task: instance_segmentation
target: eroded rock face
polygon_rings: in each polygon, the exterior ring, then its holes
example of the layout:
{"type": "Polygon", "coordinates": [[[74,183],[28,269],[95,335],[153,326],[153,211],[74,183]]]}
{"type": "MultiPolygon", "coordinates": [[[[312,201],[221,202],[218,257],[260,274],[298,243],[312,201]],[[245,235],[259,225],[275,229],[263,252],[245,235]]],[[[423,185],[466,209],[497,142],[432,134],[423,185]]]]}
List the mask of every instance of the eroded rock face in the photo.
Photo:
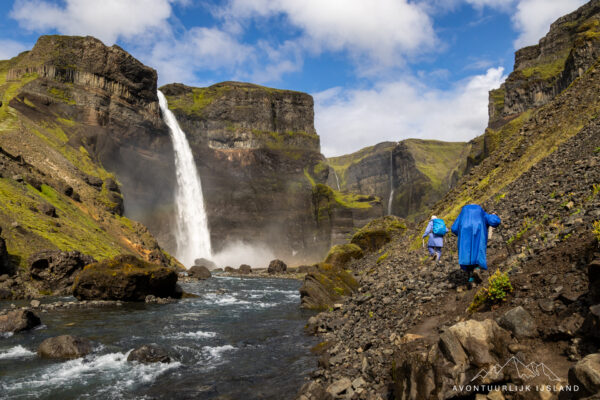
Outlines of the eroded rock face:
{"type": "Polygon", "coordinates": [[[57,337],[49,338],[43,341],[38,348],[38,355],[43,358],[60,359],[73,359],[83,357],[92,351],[92,343],[88,339],[76,337],[69,335],[62,335],[57,337]]]}
{"type": "Polygon", "coordinates": [[[171,359],[166,350],[158,346],[154,345],[144,345],[138,348],[137,348],[131,352],[128,356],[127,361],[132,362],[133,361],[146,364],[159,362],[164,363],[169,363],[171,359]]]}
{"type": "Polygon", "coordinates": [[[112,300],[135,301],[144,301],[147,295],[152,295],[159,297],[176,297],[176,290],[177,274],[172,270],[161,265],[148,263],[133,256],[126,255],[88,265],[76,278],[73,288],[73,295],[80,300],[112,300]]]}
{"type": "Polygon", "coordinates": [[[69,294],[72,290],[72,286],[76,276],[86,265],[96,262],[95,258],[82,254],[77,251],[68,252],[48,250],[36,253],[29,258],[29,274],[42,290],[49,290],[57,294],[69,294]]]}
{"type": "Polygon", "coordinates": [[[41,324],[41,322],[38,316],[30,310],[16,310],[0,316],[0,332],[10,332],[14,333],[23,331],[31,329],[41,324]]]}
{"type": "MultiPolygon", "coordinates": [[[[415,398],[449,398],[459,395],[452,387],[469,384],[482,369],[488,368],[500,362],[504,363],[508,358],[508,345],[510,341],[510,333],[501,328],[495,321],[487,319],[483,321],[470,320],[453,325],[445,332],[440,335],[439,342],[428,352],[415,350],[399,352],[396,356],[396,368],[394,372],[398,378],[395,383],[396,398],[404,399],[415,398]]],[[[477,383],[484,384],[505,381],[508,377],[501,374],[493,376],[489,375],[478,379],[477,383]]]]}
{"type": "Polygon", "coordinates": [[[417,214],[435,203],[455,184],[462,175],[466,166],[465,157],[469,152],[471,145],[467,143],[452,143],[410,139],[400,142],[384,142],[348,155],[327,159],[333,170],[329,175],[327,184],[335,189],[339,184],[340,189],[362,194],[376,196],[382,200],[385,213],[405,217],[417,214]]]}

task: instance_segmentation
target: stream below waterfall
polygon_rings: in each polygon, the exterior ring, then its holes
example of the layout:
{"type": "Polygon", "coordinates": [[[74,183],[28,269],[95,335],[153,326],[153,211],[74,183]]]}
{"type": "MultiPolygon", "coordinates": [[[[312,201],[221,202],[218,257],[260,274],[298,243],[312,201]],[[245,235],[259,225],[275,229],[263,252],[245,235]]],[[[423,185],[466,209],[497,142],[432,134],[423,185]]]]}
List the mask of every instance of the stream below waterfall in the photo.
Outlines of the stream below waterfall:
{"type": "MultiPolygon", "coordinates": [[[[41,329],[0,337],[0,398],[21,399],[206,399],[293,399],[316,362],[310,350],[317,340],[303,333],[303,327],[312,312],[300,309],[299,282],[294,280],[218,277],[204,281],[181,284],[184,290],[202,296],[166,305],[127,303],[120,307],[57,310],[39,314],[43,324],[41,329]],[[84,358],[67,361],[44,360],[36,356],[37,347],[45,338],[66,334],[92,339],[95,346],[94,352],[84,358]],[[173,360],[170,364],[139,364],[126,362],[127,354],[134,348],[153,342],[167,349],[173,360]]],[[[1,301],[0,309],[10,307],[11,302],[1,301]]]]}

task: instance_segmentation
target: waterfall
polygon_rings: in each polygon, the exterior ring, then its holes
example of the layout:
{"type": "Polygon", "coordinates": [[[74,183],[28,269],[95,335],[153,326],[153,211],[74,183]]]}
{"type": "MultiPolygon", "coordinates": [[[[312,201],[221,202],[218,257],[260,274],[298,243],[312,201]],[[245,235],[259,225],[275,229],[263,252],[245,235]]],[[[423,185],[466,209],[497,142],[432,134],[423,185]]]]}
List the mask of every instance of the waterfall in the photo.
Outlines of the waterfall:
{"type": "Polygon", "coordinates": [[[192,152],[185,134],[180,127],[174,114],[169,110],[166,97],[158,90],[159,105],[165,122],[169,128],[174,150],[177,187],[175,194],[176,218],[176,227],[175,236],[177,248],[176,257],[187,267],[192,266],[196,258],[211,258],[212,254],[209,232],[200,178],[194,160],[192,152]]]}
{"type": "Polygon", "coordinates": [[[335,170],[335,169],[332,168],[332,170],[333,170],[336,181],[337,186],[337,190],[339,191],[341,190],[340,187],[338,176],[335,170]]]}
{"type": "Polygon", "coordinates": [[[390,173],[389,171],[390,177],[390,193],[388,201],[388,208],[387,213],[388,215],[392,215],[392,204],[394,192],[393,181],[393,151],[391,151],[390,154],[390,173]]]}

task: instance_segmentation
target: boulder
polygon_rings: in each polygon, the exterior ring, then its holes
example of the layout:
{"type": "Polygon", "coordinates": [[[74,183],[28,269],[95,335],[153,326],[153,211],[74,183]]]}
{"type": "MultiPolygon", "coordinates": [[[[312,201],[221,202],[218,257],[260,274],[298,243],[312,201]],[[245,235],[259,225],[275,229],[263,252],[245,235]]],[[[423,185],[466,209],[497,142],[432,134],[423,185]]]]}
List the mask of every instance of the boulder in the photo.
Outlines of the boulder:
{"type": "Polygon", "coordinates": [[[579,394],[578,398],[599,393],[600,391],[600,353],[595,353],[587,356],[581,360],[575,365],[569,369],[568,377],[570,385],[579,385],[583,393],[579,394]]]}
{"type": "Polygon", "coordinates": [[[75,280],[73,287],[73,295],[80,300],[112,300],[135,301],[144,301],[147,295],[153,295],[157,297],[176,297],[176,290],[177,274],[170,269],[158,264],[152,264],[130,255],[122,255],[114,258],[91,264],[85,267],[75,280]]]}
{"type": "Polygon", "coordinates": [[[478,376],[481,371],[499,363],[504,363],[509,357],[508,348],[511,338],[510,333],[502,328],[492,319],[482,321],[470,320],[458,323],[450,327],[440,335],[438,343],[430,350],[425,349],[419,341],[409,342],[398,351],[394,357],[394,390],[398,398],[441,398],[445,399],[458,396],[467,396],[473,393],[453,391],[454,387],[463,387],[470,384],[486,384],[500,382],[507,380],[508,376],[502,373],[495,375],[478,376]]]}
{"type": "Polygon", "coordinates": [[[224,272],[228,273],[232,273],[237,271],[232,267],[228,266],[227,266],[224,268],[224,272]]]}
{"type": "Polygon", "coordinates": [[[8,300],[12,299],[13,295],[11,290],[7,288],[0,288],[0,300],[8,300]]]}
{"type": "Polygon", "coordinates": [[[19,310],[11,311],[4,315],[0,315],[0,332],[10,332],[14,333],[23,331],[31,329],[41,324],[40,318],[34,313],[30,310],[19,310]]]}
{"type": "Polygon", "coordinates": [[[38,355],[43,358],[60,359],[71,359],[83,357],[92,351],[92,344],[88,339],[76,337],[69,335],[62,335],[57,337],[49,338],[43,341],[38,348],[38,355]]]}
{"type": "Polygon", "coordinates": [[[28,259],[29,269],[29,273],[32,279],[40,289],[52,291],[55,294],[70,294],[72,290],[72,286],[76,277],[83,269],[87,265],[96,262],[94,258],[76,251],[65,252],[58,250],[48,250],[36,253],[28,259]]]}
{"type": "Polygon", "coordinates": [[[276,259],[271,261],[268,267],[267,272],[270,274],[278,274],[285,273],[287,269],[287,265],[282,261],[278,259],[276,259]]]}
{"type": "Polygon", "coordinates": [[[252,273],[252,269],[249,265],[243,264],[239,267],[237,272],[241,274],[250,274],[252,273]]]}
{"type": "Polygon", "coordinates": [[[357,245],[364,251],[369,252],[373,252],[378,250],[391,240],[392,236],[403,233],[406,229],[406,224],[400,219],[394,216],[387,216],[385,217],[373,220],[356,232],[351,239],[351,243],[357,245]]]}
{"type": "Polygon", "coordinates": [[[318,264],[316,269],[310,272],[305,276],[303,285],[300,289],[301,301],[301,306],[304,308],[320,310],[326,309],[342,298],[342,296],[347,296],[358,290],[358,284],[354,277],[344,269],[328,264],[318,264]]]}
{"type": "Polygon", "coordinates": [[[212,261],[204,258],[199,258],[194,260],[194,265],[206,266],[207,268],[211,270],[215,268],[216,268],[216,264],[212,261]]]}
{"type": "Polygon", "coordinates": [[[144,345],[132,351],[128,356],[127,361],[131,362],[134,361],[146,364],[159,362],[164,363],[169,363],[171,360],[167,352],[162,348],[158,346],[154,345],[144,345]]]}
{"type": "Polygon", "coordinates": [[[521,305],[508,311],[498,319],[499,325],[513,333],[515,337],[519,338],[530,337],[535,337],[537,334],[537,326],[533,318],[521,305]]]}
{"type": "Polygon", "coordinates": [[[39,211],[44,214],[51,217],[56,218],[58,217],[55,207],[47,203],[41,203],[39,207],[39,211]]]}
{"type": "Polygon", "coordinates": [[[188,270],[188,275],[193,278],[201,280],[207,279],[211,277],[211,273],[207,267],[203,266],[195,265],[188,270]]]}
{"type": "Polygon", "coordinates": [[[325,259],[325,263],[340,267],[344,267],[347,263],[354,259],[359,259],[363,257],[363,251],[358,245],[350,243],[351,244],[337,245],[333,246],[328,253],[325,259]]]}

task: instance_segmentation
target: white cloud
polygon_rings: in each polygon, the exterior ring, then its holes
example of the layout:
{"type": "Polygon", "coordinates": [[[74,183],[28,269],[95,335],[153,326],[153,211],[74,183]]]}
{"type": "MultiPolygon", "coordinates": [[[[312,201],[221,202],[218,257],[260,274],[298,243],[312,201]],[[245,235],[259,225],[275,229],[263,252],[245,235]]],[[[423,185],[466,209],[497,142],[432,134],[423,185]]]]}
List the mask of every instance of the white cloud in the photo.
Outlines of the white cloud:
{"type": "MultiPolygon", "coordinates": [[[[291,29],[299,29],[301,33],[298,43],[310,51],[317,54],[323,51],[346,51],[362,62],[370,62],[369,69],[376,65],[384,68],[401,65],[407,55],[417,54],[431,49],[436,41],[432,20],[419,5],[402,0],[379,0],[374,2],[361,0],[306,0],[302,1],[292,0],[231,0],[227,8],[221,11],[221,16],[229,21],[242,21],[252,18],[266,18],[284,16],[291,25],[291,29]]],[[[235,22],[231,26],[238,26],[235,22]]]]}
{"type": "Polygon", "coordinates": [[[347,90],[340,88],[334,88],[315,94],[315,124],[322,141],[322,151],[327,157],[350,153],[363,147],[384,141],[398,141],[408,138],[437,139],[448,141],[467,141],[483,133],[487,123],[488,90],[499,87],[505,78],[502,68],[492,68],[487,70],[486,74],[473,76],[460,82],[451,90],[443,91],[425,86],[419,79],[406,79],[389,82],[380,82],[371,90],[347,90]]]}
{"type": "Polygon", "coordinates": [[[170,0],[102,0],[66,0],[64,6],[42,0],[17,0],[10,13],[11,17],[17,20],[22,27],[34,31],[40,31],[55,30],[62,34],[75,35],[91,35],[103,40],[106,44],[111,45],[120,38],[126,39],[157,30],[170,30],[167,21],[171,14],[170,0]]]}
{"type": "Polygon", "coordinates": [[[11,40],[0,40],[0,60],[4,60],[9,59],[17,55],[21,52],[26,50],[30,47],[18,42],[11,40]]]}
{"type": "Polygon", "coordinates": [[[549,30],[551,23],[560,17],[575,10],[586,2],[586,0],[522,0],[518,3],[516,13],[512,16],[512,20],[515,27],[520,33],[513,46],[517,49],[529,45],[536,44],[549,30]]]}
{"type": "Polygon", "coordinates": [[[472,6],[477,9],[481,9],[485,7],[488,7],[501,10],[510,10],[514,4],[516,0],[466,0],[466,2],[472,6]]]}

